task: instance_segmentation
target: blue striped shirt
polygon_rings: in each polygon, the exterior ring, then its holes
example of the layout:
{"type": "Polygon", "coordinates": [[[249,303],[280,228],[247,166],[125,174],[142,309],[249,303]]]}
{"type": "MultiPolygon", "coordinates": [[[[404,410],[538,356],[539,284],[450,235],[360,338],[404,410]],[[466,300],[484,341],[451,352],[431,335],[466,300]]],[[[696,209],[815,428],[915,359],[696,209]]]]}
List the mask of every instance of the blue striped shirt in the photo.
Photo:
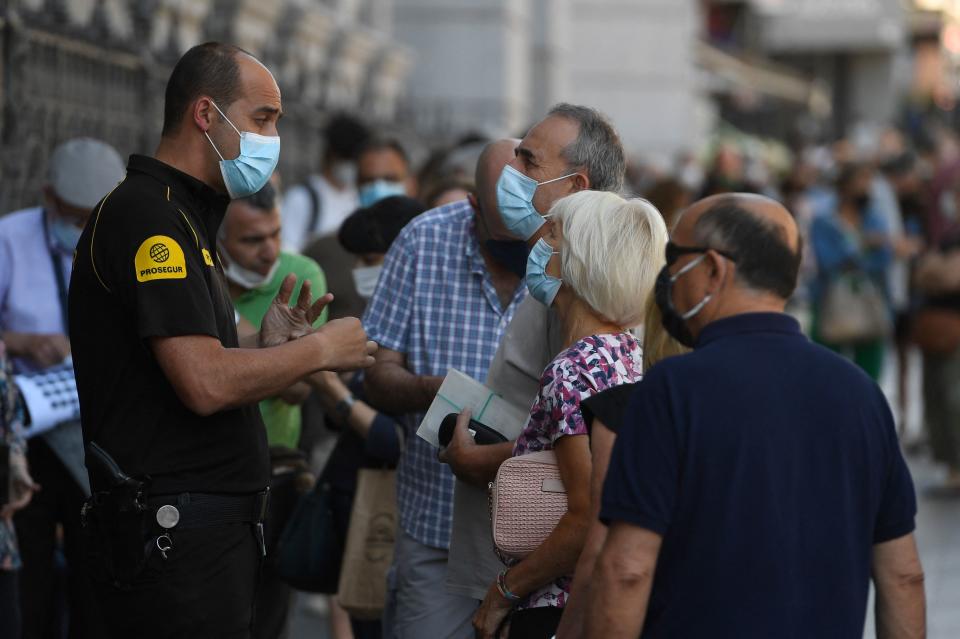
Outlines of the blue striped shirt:
{"type": "MultiPolygon", "coordinates": [[[[475,214],[468,202],[463,200],[431,210],[414,219],[398,236],[387,255],[377,287],[364,316],[363,324],[370,338],[383,347],[405,354],[408,369],[414,374],[443,376],[453,367],[477,380],[484,380],[499,343],[519,303],[527,293],[521,281],[508,308],[503,309],[479,249],[474,226],[475,214]]],[[[398,468],[398,502],[400,525],[407,534],[427,546],[447,549],[449,545],[452,519],[454,478],[448,466],[437,462],[435,448],[413,434],[424,416],[419,412],[405,420],[410,430],[398,468]]]]}

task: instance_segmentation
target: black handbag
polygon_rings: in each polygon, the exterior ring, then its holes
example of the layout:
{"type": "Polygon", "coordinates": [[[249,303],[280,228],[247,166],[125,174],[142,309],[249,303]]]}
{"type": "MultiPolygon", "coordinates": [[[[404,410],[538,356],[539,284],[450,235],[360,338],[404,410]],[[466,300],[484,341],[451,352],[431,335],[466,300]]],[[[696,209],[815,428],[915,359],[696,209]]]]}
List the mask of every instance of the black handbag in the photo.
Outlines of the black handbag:
{"type": "Polygon", "coordinates": [[[335,525],[333,492],[328,482],[322,476],[311,491],[301,496],[281,536],[278,551],[278,571],[281,579],[297,590],[328,594],[337,593],[344,542],[335,525]]]}

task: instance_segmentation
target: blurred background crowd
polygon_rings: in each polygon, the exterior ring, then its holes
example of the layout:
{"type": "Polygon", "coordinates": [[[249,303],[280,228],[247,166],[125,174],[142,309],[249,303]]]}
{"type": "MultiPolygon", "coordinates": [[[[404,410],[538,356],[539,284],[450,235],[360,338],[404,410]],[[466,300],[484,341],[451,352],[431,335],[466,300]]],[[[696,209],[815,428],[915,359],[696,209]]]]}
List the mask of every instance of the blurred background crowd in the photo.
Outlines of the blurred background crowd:
{"type": "MultiPolygon", "coordinates": [[[[176,59],[193,44],[213,39],[238,44],[276,71],[286,114],[280,127],[283,151],[272,189],[238,205],[221,237],[241,321],[263,300],[243,294],[274,278],[276,262],[310,257],[296,266],[320,279],[335,296],[330,316],[359,316],[377,281],[377,266],[403,222],[422,211],[472,195],[477,158],[488,141],[506,135],[520,136],[556,101],[588,104],[609,116],[629,151],[628,190],[653,202],[670,225],[679,211],[699,197],[724,192],[759,192],[784,202],[800,224],[806,246],[800,286],[789,308],[812,338],[844,353],[885,386],[907,450],[938,463],[928,483],[934,497],[960,496],[960,463],[952,437],[960,369],[956,355],[944,357],[946,326],[960,314],[960,2],[951,0],[603,0],[100,0],[0,0],[0,212],[58,201],[48,161],[55,146],[74,137],[97,138],[121,154],[152,152],[160,129],[163,86],[176,59]],[[244,240],[246,207],[275,211],[282,230],[261,233],[259,244],[244,240]],[[360,227],[340,226],[359,207],[371,212],[360,227]],[[388,216],[373,207],[393,197],[388,216]]],[[[309,452],[317,469],[334,443],[321,418],[344,387],[333,377],[297,412],[284,405],[263,406],[273,441],[309,452]]],[[[948,528],[960,523],[955,501],[925,523],[948,528]]],[[[960,632],[960,618],[947,615],[942,627],[960,632]]],[[[298,619],[291,630],[306,632],[310,622],[298,619]]],[[[923,517],[917,534],[924,545],[923,517]]]]}

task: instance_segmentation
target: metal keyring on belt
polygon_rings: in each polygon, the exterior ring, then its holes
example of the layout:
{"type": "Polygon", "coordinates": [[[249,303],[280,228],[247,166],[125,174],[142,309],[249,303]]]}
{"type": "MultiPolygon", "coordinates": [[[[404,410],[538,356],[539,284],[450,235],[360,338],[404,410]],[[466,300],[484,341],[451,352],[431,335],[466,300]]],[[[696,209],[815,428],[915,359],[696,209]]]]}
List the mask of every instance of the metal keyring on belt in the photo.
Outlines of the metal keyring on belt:
{"type": "Polygon", "coordinates": [[[167,558],[167,551],[172,550],[172,540],[168,534],[163,534],[158,536],[156,540],[156,544],[157,548],[160,552],[164,560],[168,559],[167,558]],[[161,545],[161,540],[164,540],[164,545],[161,545]]]}

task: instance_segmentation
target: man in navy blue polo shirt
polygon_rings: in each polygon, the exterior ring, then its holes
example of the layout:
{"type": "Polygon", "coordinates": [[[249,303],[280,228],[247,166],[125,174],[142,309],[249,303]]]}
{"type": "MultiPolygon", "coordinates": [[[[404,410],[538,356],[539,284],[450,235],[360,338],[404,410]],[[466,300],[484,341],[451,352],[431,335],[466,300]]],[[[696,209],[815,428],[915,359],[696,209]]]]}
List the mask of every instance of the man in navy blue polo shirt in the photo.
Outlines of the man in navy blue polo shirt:
{"type": "Polygon", "coordinates": [[[923,575],[913,537],[916,505],[912,481],[900,451],[890,410],[879,388],[855,366],[807,340],[783,309],[796,284],[802,243],[792,217],[781,205],[761,196],[730,195],[704,199],[685,212],[674,231],[656,295],[668,332],[695,349],[692,353],[667,359],[651,369],[636,391],[618,435],[604,489],[600,518],[611,526],[592,589],[588,637],[731,637],[861,638],[871,575],[876,585],[878,637],[920,637],[924,631],[923,575]]]}

